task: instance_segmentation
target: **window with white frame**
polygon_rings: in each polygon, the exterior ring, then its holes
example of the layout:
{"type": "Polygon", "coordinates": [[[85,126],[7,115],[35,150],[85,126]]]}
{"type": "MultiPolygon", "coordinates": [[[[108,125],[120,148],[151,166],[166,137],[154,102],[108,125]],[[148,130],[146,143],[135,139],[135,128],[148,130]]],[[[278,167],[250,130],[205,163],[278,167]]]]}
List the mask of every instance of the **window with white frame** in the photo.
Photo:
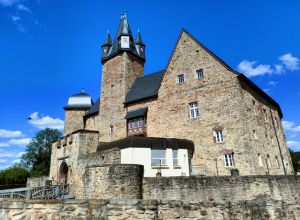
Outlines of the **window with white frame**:
{"type": "Polygon", "coordinates": [[[196,78],[198,79],[202,79],[204,76],[203,69],[199,69],[197,70],[196,71],[196,78]]]}
{"type": "Polygon", "coordinates": [[[166,150],[164,149],[151,149],[151,162],[152,166],[165,166],[167,165],[166,156],[166,150]]]}
{"type": "Polygon", "coordinates": [[[224,157],[225,167],[232,167],[233,165],[233,154],[225,154],[224,157]]]}
{"type": "Polygon", "coordinates": [[[185,82],[184,74],[180,74],[178,75],[177,75],[176,79],[176,83],[180,84],[185,82]]]}
{"type": "Polygon", "coordinates": [[[179,166],[178,155],[178,150],[177,149],[173,149],[172,151],[173,165],[174,166],[179,166]]]}
{"type": "Polygon", "coordinates": [[[191,119],[199,117],[199,109],[198,102],[193,102],[189,103],[189,106],[190,118],[193,118],[191,119]]]}
{"type": "Polygon", "coordinates": [[[222,130],[220,129],[216,129],[218,130],[214,130],[214,135],[215,141],[216,143],[220,143],[224,142],[222,130]]]}

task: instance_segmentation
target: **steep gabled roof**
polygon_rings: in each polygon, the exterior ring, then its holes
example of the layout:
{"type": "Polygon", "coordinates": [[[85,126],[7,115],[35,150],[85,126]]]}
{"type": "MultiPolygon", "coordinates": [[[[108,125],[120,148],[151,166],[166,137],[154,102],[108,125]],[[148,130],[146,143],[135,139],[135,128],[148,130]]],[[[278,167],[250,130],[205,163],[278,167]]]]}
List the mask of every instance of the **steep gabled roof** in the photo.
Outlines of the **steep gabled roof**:
{"type": "Polygon", "coordinates": [[[183,29],[182,30],[180,33],[174,48],[170,57],[167,64],[165,69],[167,69],[169,65],[174,53],[176,48],[183,33],[185,33],[191,38],[201,47],[209,54],[213,57],[223,66],[229,71],[233,72],[233,73],[237,74],[238,78],[244,82],[251,88],[255,91],[265,99],[277,108],[280,116],[281,118],[283,117],[283,113],[282,112],[279,104],[271,97],[260,88],[252,81],[247,77],[244,74],[240,73],[233,69],[220,58],[210,50],[207,48],[200,42],[190,34],[187,30],[183,29]]]}
{"type": "Polygon", "coordinates": [[[155,98],[158,94],[158,90],[160,86],[164,71],[164,70],[148,75],[146,75],[143,77],[137,78],[134,83],[132,87],[126,96],[124,104],[128,104],[140,101],[151,98],[155,98]]]}

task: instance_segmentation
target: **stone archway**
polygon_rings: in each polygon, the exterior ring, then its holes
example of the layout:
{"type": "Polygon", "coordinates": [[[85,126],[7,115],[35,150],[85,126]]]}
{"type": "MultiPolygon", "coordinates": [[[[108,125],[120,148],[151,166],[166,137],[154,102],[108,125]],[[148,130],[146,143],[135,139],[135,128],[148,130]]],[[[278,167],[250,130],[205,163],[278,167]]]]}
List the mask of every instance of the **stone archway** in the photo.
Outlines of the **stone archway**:
{"type": "Polygon", "coordinates": [[[68,182],[68,173],[69,169],[67,163],[64,161],[63,161],[60,166],[59,173],[59,184],[64,184],[65,186],[68,182]]]}

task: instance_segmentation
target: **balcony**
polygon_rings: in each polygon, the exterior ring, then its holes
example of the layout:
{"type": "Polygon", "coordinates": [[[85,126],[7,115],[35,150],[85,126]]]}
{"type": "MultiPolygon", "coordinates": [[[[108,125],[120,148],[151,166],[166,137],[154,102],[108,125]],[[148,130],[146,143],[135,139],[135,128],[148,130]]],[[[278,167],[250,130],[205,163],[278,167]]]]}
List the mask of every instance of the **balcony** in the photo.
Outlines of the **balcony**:
{"type": "Polygon", "coordinates": [[[146,136],[146,127],[139,127],[135,128],[129,128],[128,131],[128,136],[146,136]]]}

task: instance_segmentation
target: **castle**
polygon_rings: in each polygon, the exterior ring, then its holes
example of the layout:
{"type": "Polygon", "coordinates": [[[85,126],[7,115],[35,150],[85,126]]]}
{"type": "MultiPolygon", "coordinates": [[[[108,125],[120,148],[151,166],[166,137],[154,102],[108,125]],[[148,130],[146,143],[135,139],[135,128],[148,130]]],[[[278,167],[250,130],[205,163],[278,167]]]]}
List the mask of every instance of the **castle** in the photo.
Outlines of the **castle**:
{"type": "MultiPolygon", "coordinates": [[[[279,104],[244,75],[235,71],[186,31],[182,30],[169,60],[164,70],[144,75],[144,66],[146,59],[146,46],[139,32],[134,40],[126,15],[122,16],[114,41],[108,32],[102,47],[102,77],[100,98],[95,101],[84,91],[70,97],[65,108],[65,116],[64,137],[52,145],[50,176],[54,183],[69,184],[71,192],[79,199],[86,195],[85,186],[90,185],[90,189],[97,186],[97,175],[105,175],[94,167],[101,165],[108,172],[106,167],[120,165],[125,173],[130,173],[138,179],[141,173],[145,177],[160,176],[164,177],[201,175],[205,176],[252,175],[286,175],[294,173],[281,122],[282,114],[279,104]],[[128,164],[139,164],[135,166],[124,166],[128,164]]],[[[131,184],[133,191],[136,184],[131,184]]]]}

